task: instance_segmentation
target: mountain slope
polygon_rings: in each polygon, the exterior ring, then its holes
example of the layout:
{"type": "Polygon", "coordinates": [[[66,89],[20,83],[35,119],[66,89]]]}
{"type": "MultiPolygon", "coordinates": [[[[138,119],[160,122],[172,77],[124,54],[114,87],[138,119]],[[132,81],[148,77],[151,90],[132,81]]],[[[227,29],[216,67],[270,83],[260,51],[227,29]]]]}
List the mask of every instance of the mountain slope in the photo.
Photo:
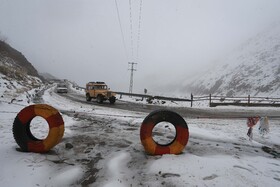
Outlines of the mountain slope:
{"type": "Polygon", "coordinates": [[[271,29],[254,37],[230,55],[219,65],[207,71],[204,75],[199,77],[194,81],[186,85],[185,88],[195,94],[216,94],[230,96],[240,96],[249,94],[253,96],[280,96],[280,25],[275,25],[271,29]]]}
{"type": "Polygon", "coordinates": [[[14,49],[3,41],[0,41],[0,97],[4,99],[9,99],[17,97],[20,94],[37,87],[41,87],[42,81],[39,76],[37,71],[27,59],[18,51],[14,49]]]}
{"type": "Polygon", "coordinates": [[[37,71],[33,66],[25,57],[23,54],[16,50],[6,43],[0,40],[0,56],[1,64],[5,63],[9,63],[14,66],[19,67],[29,75],[39,77],[39,75],[37,71]]]}

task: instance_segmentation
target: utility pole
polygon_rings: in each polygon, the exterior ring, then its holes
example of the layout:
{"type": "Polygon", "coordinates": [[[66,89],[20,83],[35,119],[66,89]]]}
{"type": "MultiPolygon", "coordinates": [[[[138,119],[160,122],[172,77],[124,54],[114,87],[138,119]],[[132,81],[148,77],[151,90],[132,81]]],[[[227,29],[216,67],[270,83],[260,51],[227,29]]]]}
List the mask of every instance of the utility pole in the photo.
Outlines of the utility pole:
{"type": "Polygon", "coordinates": [[[136,71],[136,68],[134,68],[134,65],[138,64],[133,62],[128,62],[128,63],[130,67],[131,68],[127,69],[131,71],[130,80],[129,93],[132,93],[133,87],[133,72],[136,71]]]}

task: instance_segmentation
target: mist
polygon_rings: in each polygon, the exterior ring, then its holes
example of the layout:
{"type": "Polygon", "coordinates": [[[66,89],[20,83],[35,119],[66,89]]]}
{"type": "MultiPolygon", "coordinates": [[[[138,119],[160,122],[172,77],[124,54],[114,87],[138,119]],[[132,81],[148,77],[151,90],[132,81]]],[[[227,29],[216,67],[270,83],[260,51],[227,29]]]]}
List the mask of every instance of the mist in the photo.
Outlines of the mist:
{"type": "Polygon", "coordinates": [[[142,94],[145,87],[150,92],[170,92],[183,81],[206,69],[247,40],[269,28],[271,24],[280,23],[280,0],[274,0],[172,0],[152,0],[148,1],[142,0],[51,0],[0,0],[0,26],[1,38],[5,38],[7,43],[24,54],[39,72],[47,72],[61,79],[68,79],[75,82],[83,87],[88,81],[106,81],[112,90],[121,91],[129,91],[130,74],[128,62],[138,63],[134,72],[134,83],[133,92],[142,94]]]}

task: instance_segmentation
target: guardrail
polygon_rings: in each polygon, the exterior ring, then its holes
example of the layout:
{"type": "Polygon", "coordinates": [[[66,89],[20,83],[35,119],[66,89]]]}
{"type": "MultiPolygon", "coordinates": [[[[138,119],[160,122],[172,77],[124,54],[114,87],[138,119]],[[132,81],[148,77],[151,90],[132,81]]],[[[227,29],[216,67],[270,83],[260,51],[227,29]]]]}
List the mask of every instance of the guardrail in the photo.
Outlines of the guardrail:
{"type": "MultiPolygon", "coordinates": [[[[241,96],[231,97],[215,95],[210,94],[206,96],[193,96],[193,94],[191,94],[190,99],[184,98],[169,97],[161,96],[156,96],[145,94],[128,93],[124,92],[114,92],[119,95],[122,97],[122,94],[123,95],[135,97],[139,97],[143,99],[145,98],[151,100],[156,99],[160,100],[177,101],[190,102],[192,108],[194,102],[204,101],[208,101],[210,107],[223,106],[233,105],[234,106],[267,106],[280,107],[280,98],[264,97],[252,97],[249,95],[245,97],[246,96],[241,96]]],[[[86,89],[83,87],[77,87],[81,89],[86,89]]]]}
{"type": "Polygon", "coordinates": [[[179,98],[171,97],[159,96],[155,96],[144,94],[136,94],[132,93],[118,92],[114,92],[116,93],[120,95],[120,96],[125,95],[129,96],[138,97],[152,99],[166,100],[173,101],[184,101],[191,102],[191,99],[179,98]]]}
{"type": "Polygon", "coordinates": [[[203,101],[207,100],[209,101],[209,105],[210,107],[223,106],[233,105],[234,106],[267,106],[280,107],[280,98],[264,97],[252,97],[249,95],[245,97],[244,96],[238,97],[240,96],[234,97],[218,96],[214,96],[210,94],[207,96],[202,96],[196,97],[198,96],[192,96],[193,103],[194,102],[199,101],[203,101]]]}
{"type": "MultiPolygon", "coordinates": [[[[160,96],[156,96],[144,94],[129,93],[123,92],[117,92],[113,91],[117,94],[121,96],[120,97],[123,95],[135,97],[137,97],[151,99],[151,100],[154,99],[164,100],[175,101],[182,101],[191,102],[191,99],[181,98],[170,97],[160,96]]],[[[82,89],[86,89],[84,87],[76,86],[76,88],[82,89]]]]}
{"type": "Polygon", "coordinates": [[[143,94],[134,94],[122,92],[116,92],[117,94],[122,95],[126,95],[136,97],[164,100],[175,101],[179,101],[190,102],[192,107],[194,102],[205,101],[209,101],[209,105],[210,107],[223,106],[233,105],[234,106],[267,106],[280,107],[280,98],[264,97],[252,97],[249,95],[246,97],[243,96],[239,97],[240,96],[234,97],[230,97],[214,95],[209,94],[208,96],[193,96],[193,94],[191,94],[191,98],[190,99],[182,98],[169,97],[159,96],[155,96],[143,94]]]}

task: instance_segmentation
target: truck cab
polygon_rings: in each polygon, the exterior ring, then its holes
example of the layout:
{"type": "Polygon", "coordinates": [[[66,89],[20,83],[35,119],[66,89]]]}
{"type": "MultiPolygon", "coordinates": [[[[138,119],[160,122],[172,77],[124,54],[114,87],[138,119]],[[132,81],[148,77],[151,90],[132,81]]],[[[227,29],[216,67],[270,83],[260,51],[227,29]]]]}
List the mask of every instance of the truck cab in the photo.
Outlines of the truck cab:
{"type": "Polygon", "coordinates": [[[87,101],[91,101],[92,99],[96,99],[98,103],[103,103],[103,101],[110,100],[108,101],[112,104],[114,104],[116,100],[116,95],[114,92],[110,91],[108,87],[105,82],[102,82],[98,81],[96,82],[88,82],[86,85],[86,90],[85,88],[86,95],[86,99],[87,101]]]}

